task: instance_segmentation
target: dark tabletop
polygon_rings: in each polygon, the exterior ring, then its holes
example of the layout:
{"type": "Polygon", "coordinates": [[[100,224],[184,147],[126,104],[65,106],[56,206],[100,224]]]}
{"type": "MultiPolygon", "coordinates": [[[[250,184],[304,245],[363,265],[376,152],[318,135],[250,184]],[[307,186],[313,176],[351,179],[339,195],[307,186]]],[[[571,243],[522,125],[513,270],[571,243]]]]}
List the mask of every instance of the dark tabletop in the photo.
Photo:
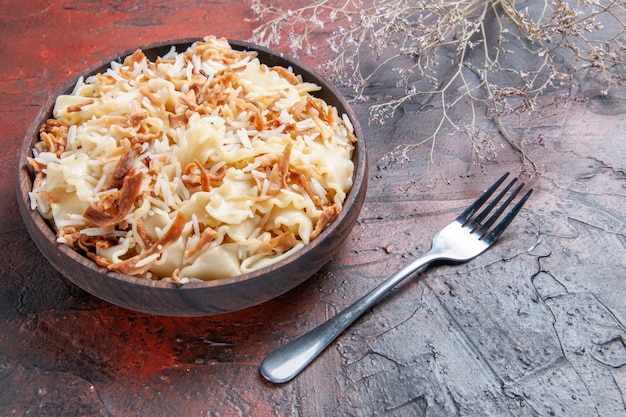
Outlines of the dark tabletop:
{"type": "MultiPolygon", "coordinates": [[[[16,202],[16,158],[24,134],[45,100],[84,69],[119,51],[162,40],[201,37],[211,34],[246,41],[256,25],[248,2],[157,1],[7,1],[0,4],[0,139],[3,151],[0,155],[0,254],[0,415],[85,416],[363,416],[382,415],[405,416],[626,416],[626,93],[616,88],[608,97],[595,95],[537,117],[525,117],[510,125],[510,135],[524,142],[524,150],[537,166],[534,172],[504,140],[495,160],[475,165],[467,142],[455,134],[443,134],[433,148],[415,148],[404,161],[388,157],[441,118],[441,108],[412,101],[384,125],[368,124],[368,109],[395,80],[383,76],[369,102],[353,104],[363,126],[369,154],[370,174],[366,201],[358,222],[339,252],[320,272],[292,291],[269,302],[239,312],[202,318],[167,318],[136,313],[104,302],[75,287],[48,264],[26,233],[16,202]],[[432,235],[505,171],[529,171],[535,194],[495,247],[467,264],[432,268],[397,289],[350,328],[295,380],[282,385],[269,384],[259,374],[258,367],[264,356],[282,344],[327,319],[429,248],[432,235]]],[[[331,52],[322,47],[315,58],[301,58],[311,66],[331,52]]],[[[485,120],[485,128],[498,131],[485,120]]]]}

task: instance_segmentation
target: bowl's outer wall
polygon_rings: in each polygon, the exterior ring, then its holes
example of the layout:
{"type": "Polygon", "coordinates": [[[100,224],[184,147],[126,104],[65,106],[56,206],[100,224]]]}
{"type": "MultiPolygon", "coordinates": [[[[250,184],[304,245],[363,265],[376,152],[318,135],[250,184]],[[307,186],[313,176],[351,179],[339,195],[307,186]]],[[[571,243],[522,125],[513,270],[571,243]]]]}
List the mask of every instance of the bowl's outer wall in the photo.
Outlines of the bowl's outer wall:
{"type": "MultiPolygon", "coordinates": [[[[316,96],[337,107],[340,113],[346,113],[353,123],[358,141],[353,157],[355,167],[353,187],[348,194],[342,211],[320,236],[289,258],[261,270],[242,276],[207,282],[179,285],[162,281],[152,281],[108,271],[65,245],[57,244],[54,229],[35,211],[31,210],[28,194],[32,187],[33,174],[26,161],[38,139],[39,127],[51,114],[56,96],[50,98],[28,130],[20,151],[18,163],[18,204],[29,234],[49,262],[71,282],[93,295],[112,303],[135,311],[166,316],[205,316],[238,310],[262,303],[288,291],[306,280],[326,264],[347,236],[356,222],[365,199],[368,175],[367,153],[362,132],[356,116],[343,97],[330,85],[309,69],[258,46],[244,42],[229,41],[234,49],[257,51],[261,62],[269,66],[277,65],[291,68],[305,80],[316,83],[323,88],[316,96]]],[[[174,42],[148,45],[141,48],[151,60],[163,55],[174,45],[177,51],[185,50],[196,38],[174,42]]],[[[83,74],[89,75],[105,71],[114,59],[108,59],[83,74]]],[[[60,94],[68,94],[73,89],[74,82],[65,86],[60,94]]],[[[132,51],[119,55],[118,59],[128,56],[132,51]]]]}

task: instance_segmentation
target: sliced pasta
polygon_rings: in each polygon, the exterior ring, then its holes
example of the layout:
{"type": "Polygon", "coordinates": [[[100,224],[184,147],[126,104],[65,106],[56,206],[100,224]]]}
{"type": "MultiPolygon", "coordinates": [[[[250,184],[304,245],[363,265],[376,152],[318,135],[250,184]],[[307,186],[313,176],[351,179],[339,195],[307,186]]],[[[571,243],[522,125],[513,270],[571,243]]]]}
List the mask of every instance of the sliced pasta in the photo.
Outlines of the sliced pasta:
{"type": "Polygon", "coordinates": [[[253,52],[234,51],[225,39],[207,37],[180,52],[173,50],[152,62],[139,50],[101,73],[78,81],[72,93],[57,97],[52,118],[41,127],[39,140],[29,161],[37,176],[30,194],[31,207],[55,225],[59,243],[66,243],[108,269],[150,279],[162,279],[180,282],[218,279],[247,273],[279,261],[309,243],[336,217],[352,185],[354,138],[352,125],[346,115],[310,94],[321,87],[305,82],[288,68],[265,66],[253,52]]]}

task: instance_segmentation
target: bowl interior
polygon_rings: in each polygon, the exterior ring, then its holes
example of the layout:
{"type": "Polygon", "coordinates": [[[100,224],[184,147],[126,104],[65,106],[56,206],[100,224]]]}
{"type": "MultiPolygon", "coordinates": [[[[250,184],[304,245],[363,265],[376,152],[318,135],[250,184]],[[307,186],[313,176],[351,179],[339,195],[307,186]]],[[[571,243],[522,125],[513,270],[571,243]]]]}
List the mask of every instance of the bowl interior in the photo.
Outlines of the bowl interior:
{"type": "MultiPolygon", "coordinates": [[[[355,166],[352,189],[348,193],[338,217],[315,239],[303,248],[282,261],[248,274],[211,281],[189,283],[182,285],[165,281],[154,281],[110,271],[63,244],[57,244],[54,229],[37,211],[31,210],[28,192],[32,189],[33,173],[26,162],[38,138],[39,127],[51,116],[56,96],[72,92],[75,80],[69,82],[44,105],[28,130],[21,147],[18,162],[18,201],[22,217],[33,240],[50,263],[71,282],[94,295],[119,306],[147,313],[172,316],[193,316],[217,314],[237,310],[261,303],[277,296],[293,288],[314,274],[326,263],[341,244],[355,223],[364,201],[367,182],[367,155],[362,131],[355,114],[347,102],[335,88],[314,72],[298,63],[266,49],[246,42],[229,40],[233,49],[256,51],[261,62],[269,66],[290,67],[306,81],[316,83],[323,88],[313,94],[337,108],[340,114],[346,113],[354,127],[354,134],[358,139],[352,159],[355,166]]],[[[179,53],[183,51],[198,39],[188,39],[178,41],[153,44],[140,47],[146,56],[152,60],[169,52],[173,45],[179,53]]],[[[134,49],[107,60],[82,73],[86,76],[105,71],[113,60],[120,60],[132,53],[134,49]]]]}

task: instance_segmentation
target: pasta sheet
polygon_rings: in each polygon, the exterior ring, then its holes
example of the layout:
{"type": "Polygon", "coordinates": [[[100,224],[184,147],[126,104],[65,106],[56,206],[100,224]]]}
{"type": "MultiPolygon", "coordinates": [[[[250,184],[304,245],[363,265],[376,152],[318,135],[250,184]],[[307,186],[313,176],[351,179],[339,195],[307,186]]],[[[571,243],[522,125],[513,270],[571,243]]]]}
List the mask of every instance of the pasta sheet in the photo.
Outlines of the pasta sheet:
{"type": "Polygon", "coordinates": [[[314,239],[338,213],[352,184],[354,166],[351,160],[355,139],[349,119],[324,101],[309,94],[321,87],[304,82],[287,68],[268,68],[251,52],[234,51],[225,39],[207,37],[182,52],[173,51],[151,63],[140,49],[120,63],[114,61],[106,72],[79,80],[72,94],[57,97],[52,117],[42,127],[30,162],[37,174],[30,197],[32,207],[56,226],[58,241],[71,246],[110,269],[147,278],[181,281],[220,279],[254,271],[286,257],[314,239]]]}

